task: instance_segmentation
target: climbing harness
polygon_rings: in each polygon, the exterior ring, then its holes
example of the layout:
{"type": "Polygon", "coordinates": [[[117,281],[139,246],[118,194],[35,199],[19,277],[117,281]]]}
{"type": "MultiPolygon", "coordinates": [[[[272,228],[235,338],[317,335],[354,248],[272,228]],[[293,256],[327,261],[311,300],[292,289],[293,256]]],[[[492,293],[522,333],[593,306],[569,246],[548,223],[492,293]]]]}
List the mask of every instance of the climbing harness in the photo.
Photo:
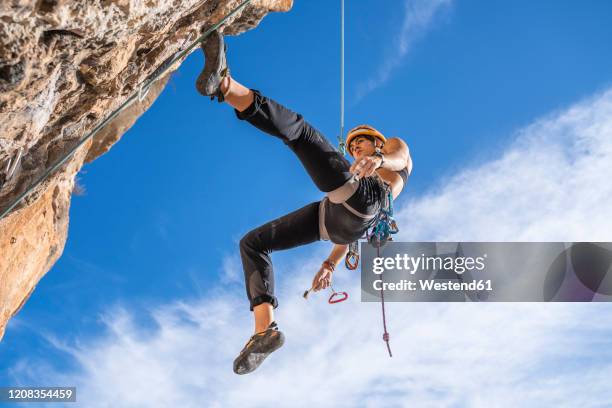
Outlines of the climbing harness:
{"type": "Polygon", "coordinates": [[[170,61],[165,61],[151,76],[144,80],[128,98],[97,125],[72,148],[60,159],[52,165],[23,192],[16,197],[0,214],[0,220],[7,215],[28,195],[37,187],[71,158],[78,149],[86,142],[95,135],[136,100],[142,101],[153,84],[155,82],[168,71],[171,66],[189,53],[213,32],[226,22],[230,18],[244,8],[252,0],[244,0],[234,9],[192,42],[188,47],[174,55],[170,61]]]}
{"type": "MultiPolygon", "coordinates": [[[[380,209],[375,217],[371,227],[366,232],[362,239],[366,239],[373,247],[378,248],[382,247],[388,241],[392,240],[391,235],[398,233],[399,229],[397,223],[393,217],[393,200],[391,188],[377,175],[375,176],[384,192],[384,199],[380,209]]],[[[360,257],[359,252],[358,240],[349,244],[349,249],[345,259],[345,265],[349,270],[353,270],[357,269],[360,257]]]]}
{"type": "Polygon", "coordinates": [[[366,237],[369,243],[376,248],[379,248],[385,244],[390,238],[391,234],[396,234],[399,230],[396,222],[393,217],[393,208],[392,201],[393,201],[391,189],[387,186],[385,186],[385,204],[382,205],[374,221],[374,225],[366,237]]]}

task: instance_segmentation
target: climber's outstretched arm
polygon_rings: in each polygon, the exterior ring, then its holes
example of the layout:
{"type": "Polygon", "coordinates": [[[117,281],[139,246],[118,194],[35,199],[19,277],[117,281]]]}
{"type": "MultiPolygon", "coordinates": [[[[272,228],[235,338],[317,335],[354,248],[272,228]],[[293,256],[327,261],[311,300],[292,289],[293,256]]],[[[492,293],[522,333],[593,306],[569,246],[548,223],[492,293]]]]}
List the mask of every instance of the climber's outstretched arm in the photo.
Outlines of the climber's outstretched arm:
{"type": "Polygon", "coordinates": [[[333,247],[331,252],[327,259],[329,261],[333,262],[334,265],[338,265],[344,258],[348,252],[349,247],[348,245],[334,244],[334,247],[333,247]]]}
{"type": "Polygon", "coordinates": [[[319,270],[314,276],[312,284],[312,288],[315,292],[326,288],[330,286],[332,281],[332,275],[336,265],[338,265],[347,254],[349,247],[348,245],[335,244],[328,258],[324,261],[319,270]]]}
{"type": "Polygon", "coordinates": [[[407,144],[402,139],[395,137],[388,139],[382,149],[385,159],[382,167],[394,171],[399,171],[408,166],[410,174],[412,168],[412,162],[407,144]]]}

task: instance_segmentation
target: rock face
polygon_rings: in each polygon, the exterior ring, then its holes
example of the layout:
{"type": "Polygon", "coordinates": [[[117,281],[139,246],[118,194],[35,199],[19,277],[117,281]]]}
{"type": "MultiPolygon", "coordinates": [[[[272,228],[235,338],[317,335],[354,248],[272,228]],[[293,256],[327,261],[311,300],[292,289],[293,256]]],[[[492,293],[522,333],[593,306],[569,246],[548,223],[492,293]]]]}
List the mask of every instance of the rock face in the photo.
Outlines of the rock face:
{"type": "MultiPolygon", "coordinates": [[[[63,0],[5,0],[0,3],[0,213],[37,178],[70,149],[87,133],[138,89],[140,84],[168,59],[198,37],[202,26],[214,24],[240,4],[243,0],[97,0],[82,2],[63,0]]],[[[83,165],[106,152],[154,101],[163,89],[168,79],[167,75],[154,84],[142,101],[137,100],[83,146],[58,170],[23,200],[20,205],[0,221],[0,340],[8,321],[23,305],[40,279],[61,256],[67,236],[69,207],[76,175],[83,165]]],[[[293,0],[252,0],[242,11],[232,17],[222,28],[223,33],[235,35],[257,26],[268,12],[290,10],[293,0]]],[[[180,60],[171,70],[178,68],[180,60]]]]}

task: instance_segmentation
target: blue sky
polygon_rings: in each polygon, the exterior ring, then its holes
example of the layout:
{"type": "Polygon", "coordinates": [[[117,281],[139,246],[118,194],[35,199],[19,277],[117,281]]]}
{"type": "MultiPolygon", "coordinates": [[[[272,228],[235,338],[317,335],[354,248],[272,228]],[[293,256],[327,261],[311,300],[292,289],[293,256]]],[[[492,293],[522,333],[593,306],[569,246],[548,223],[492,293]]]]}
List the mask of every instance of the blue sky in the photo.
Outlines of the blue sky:
{"type": "MultiPolygon", "coordinates": [[[[572,197],[573,210],[563,226],[555,225],[555,209],[546,224],[546,214],[526,215],[523,200],[465,201],[470,182],[479,183],[491,174],[499,174],[499,188],[513,188],[513,172],[497,171],[517,151],[539,164],[551,158],[542,146],[558,152],[575,145],[567,130],[558,130],[576,108],[587,117],[571,125],[571,134],[584,141],[583,129],[600,124],[608,136],[607,110],[612,82],[612,56],[610,49],[612,4],[605,1],[474,2],[460,1],[385,1],[379,2],[346,2],[346,127],[368,122],[389,136],[400,136],[410,145],[415,167],[410,183],[397,205],[407,210],[403,226],[407,239],[558,240],[611,240],[599,220],[610,210],[591,206],[591,189],[572,197]],[[500,207],[508,210],[489,219],[482,215],[500,207]],[[486,227],[489,220],[508,221],[495,229],[486,227]]],[[[199,50],[185,61],[156,102],[108,153],[84,168],[78,177],[87,194],[73,197],[69,235],[63,257],[41,281],[21,312],[9,324],[0,347],[0,384],[32,383],[47,378],[95,378],[82,375],[83,363],[72,351],[76,344],[95,355],[114,339],[113,327],[125,328],[120,317],[127,312],[135,324],[126,328],[138,342],[157,335],[161,321],[150,311],[176,304],[205,305],[223,294],[236,301],[226,324],[237,325],[236,353],[252,329],[237,256],[237,241],[250,229],[322,197],[285,145],[236,119],[231,108],[200,97],[193,85],[204,60],[199,50]]],[[[339,9],[322,0],[297,1],[291,12],[268,15],[257,29],[227,40],[233,77],[298,111],[335,142],[339,125],[339,9]]],[[[518,192],[538,203],[554,200],[541,195],[541,181],[551,179],[551,189],[562,193],[563,171],[584,159],[584,179],[577,179],[576,185],[588,186],[595,176],[587,171],[595,157],[574,157],[542,168],[523,168],[524,162],[513,162],[512,171],[521,168],[526,175],[542,170],[538,183],[527,177],[518,192]]],[[[281,279],[295,271],[304,271],[304,265],[324,259],[327,242],[274,255],[281,279]]],[[[575,325],[597,337],[602,327],[578,326],[591,312],[582,305],[558,310],[575,317],[575,325]]],[[[573,360],[550,359],[549,363],[568,371],[573,360]]],[[[593,362],[580,355],[573,357],[593,371],[593,362]]],[[[512,304],[499,313],[511,320],[512,304]]],[[[478,402],[461,400],[459,406],[478,406],[478,402]]],[[[549,311],[538,310],[536,316],[550,319],[549,311]]],[[[509,392],[509,388],[498,388],[498,396],[509,392]]],[[[366,371],[366,363],[353,369],[366,371]]],[[[540,336],[552,335],[558,326],[540,336]]]]}

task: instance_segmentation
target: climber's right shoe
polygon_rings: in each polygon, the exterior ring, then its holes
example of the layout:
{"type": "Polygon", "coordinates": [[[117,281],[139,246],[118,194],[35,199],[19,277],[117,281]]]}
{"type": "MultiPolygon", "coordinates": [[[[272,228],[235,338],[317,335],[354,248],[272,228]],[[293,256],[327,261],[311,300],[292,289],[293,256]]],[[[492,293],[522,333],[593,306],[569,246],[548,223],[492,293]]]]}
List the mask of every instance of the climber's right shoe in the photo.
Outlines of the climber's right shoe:
{"type": "Polygon", "coordinates": [[[267,356],[279,348],[284,344],[284,334],[278,328],[277,322],[272,322],[266,330],[262,332],[254,334],[249,340],[236,359],[234,360],[233,369],[236,374],[246,374],[255,370],[263,361],[267,356]]]}
{"type": "Polygon", "coordinates": [[[229,68],[227,67],[226,52],[227,48],[224,42],[223,36],[217,29],[206,37],[201,43],[201,47],[205,55],[205,66],[196,81],[196,88],[202,95],[211,97],[211,100],[216,97],[220,103],[224,100],[224,96],[220,89],[220,85],[223,79],[229,75],[229,68]]]}

